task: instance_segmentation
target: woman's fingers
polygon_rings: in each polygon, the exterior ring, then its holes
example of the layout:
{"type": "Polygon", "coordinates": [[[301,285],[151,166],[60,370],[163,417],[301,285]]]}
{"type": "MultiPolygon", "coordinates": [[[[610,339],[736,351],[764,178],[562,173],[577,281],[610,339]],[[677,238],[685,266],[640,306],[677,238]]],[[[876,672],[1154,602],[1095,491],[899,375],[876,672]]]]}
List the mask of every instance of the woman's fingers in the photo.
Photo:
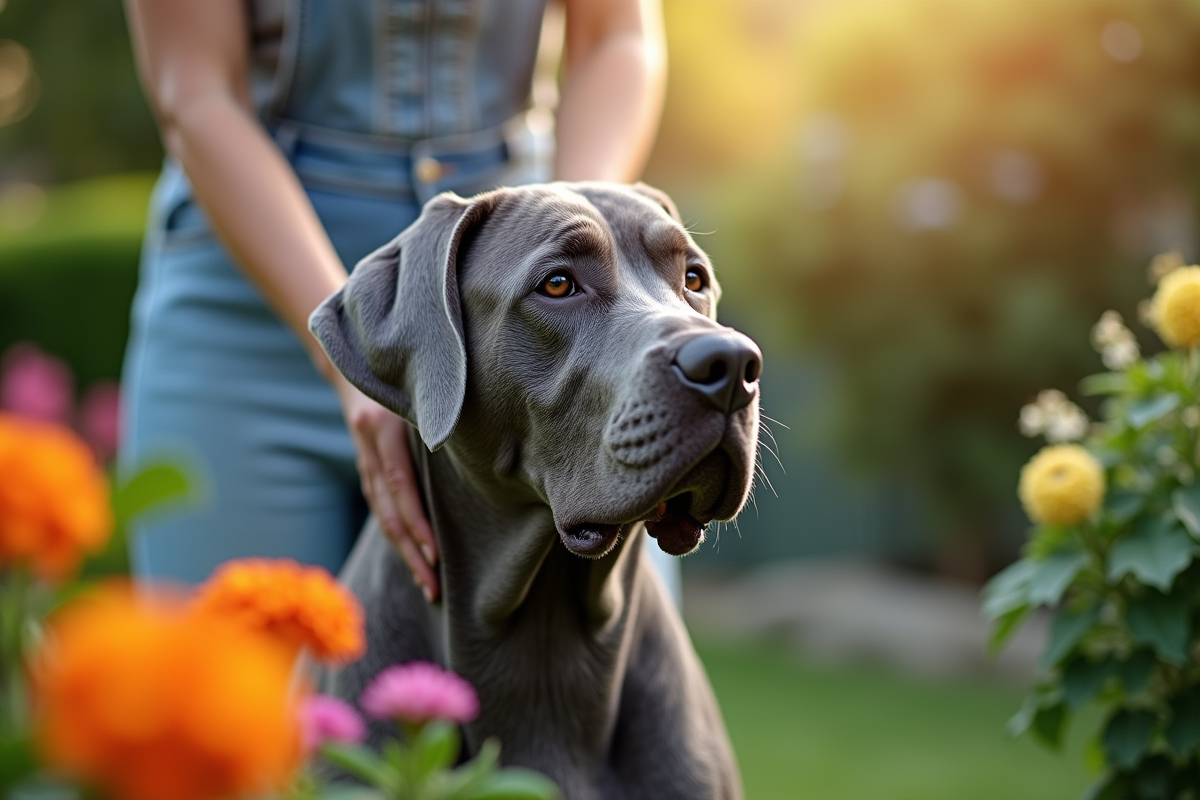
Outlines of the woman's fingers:
{"type": "Polygon", "coordinates": [[[425,514],[407,446],[406,423],[399,417],[351,388],[342,398],[357,456],[357,462],[364,494],[384,533],[405,561],[428,601],[434,600],[439,592],[438,577],[435,567],[438,555],[435,538],[425,514]]]}
{"type": "Polygon", "coordinates": [[[394,425],[388,424],[378,439],[378,449],[387,490],[397,510],[403,526],[415,541],[426,563],[431,567],[437,563],[438,557],[436,541],[423,506],[408,446],[406,424],[398,418],[394,418],[394,425]]]}

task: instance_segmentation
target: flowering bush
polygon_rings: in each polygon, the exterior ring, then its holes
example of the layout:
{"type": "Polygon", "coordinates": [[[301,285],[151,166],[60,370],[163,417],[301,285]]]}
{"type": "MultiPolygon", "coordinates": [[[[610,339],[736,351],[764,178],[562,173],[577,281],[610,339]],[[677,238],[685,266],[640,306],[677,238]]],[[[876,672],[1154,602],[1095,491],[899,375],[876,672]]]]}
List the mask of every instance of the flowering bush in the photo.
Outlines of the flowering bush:
{"type": "Polygon", "coordinates": [[[1093,341],[1110,371],[1084,380],[1083,393],[1106,396],[1103,421],[1093,425],[1062,394],[1044,395],[1021,412],[1020,429],[1059,442],[1042,450],[1022,470],[1018,494],[1034,526],[1023,558],[995,577],[984,590],[984,611],[995,623],[994,644],[999,646],[1033,609],[1048,607],[1053,615],[1040,666],[1048,675],[1009,724],[1015,735],[1030,730],[1047,745],[1058,746],[1071,715],[1090,702],[1106,712],[1097,742],[1106,772],[1089,796],[1095,800],[1200,798],[1200,673],[1196,669],[1200,651],[1200,551],[1200,351],[1200,269],[1158,259],[1153,272],[1162,279],[1144,317],[1173,349],[1144,360],[1120,317],[1109,311],[1093,331],[1093,341]]]}
{"type": "Polygon", "coordinates": [[[270,639],[216,615],[195,611],[178,597],[135,597],[130,588],[108,588],[79,599],[52,617],[46,640],[31,659],[37,748],[49,769],[123,800],[205,800],[259,795],[284,788],[297,766],[300,752],[290,654],[270,639]]]}
{"type": "Polygon", "coordinates": [[[186,480],[168,465],[150,466],[117,488],[110,504],[106,481],[92,453],[72,431],[54,424],[0,414],[0,698],[0,798],[22,789],[51,788],[55,797],[118,800],[234,800],[275,793],[291,800],[326,800],[353,796],[365,800],[551,800],[559,795],[552,782],[527,770],[497,768],[499,744],[489,739],[475,758],[459,767],[461,743],[457,726],[478,714],[478,701],[469,683],[430,664],[412,664],[386,670],[359,700],[369,715],[398,723],[398,737],[384,743],[381,756],[361,746],[366,728],[357,711],[339,700],[312,695],[300,652],[329,663],[351,661],[366,651],[363,614],[357,600],[325,571],[284,560],[250,559],[228,563],[191,597],[118,581],[91,588],[70,581],[85,554],[103,546],[111,529],[148,507],[186,492],[186,480]],[[369,785],[361,790],[321,783],[304,764],[323,760],[369,785]]]}

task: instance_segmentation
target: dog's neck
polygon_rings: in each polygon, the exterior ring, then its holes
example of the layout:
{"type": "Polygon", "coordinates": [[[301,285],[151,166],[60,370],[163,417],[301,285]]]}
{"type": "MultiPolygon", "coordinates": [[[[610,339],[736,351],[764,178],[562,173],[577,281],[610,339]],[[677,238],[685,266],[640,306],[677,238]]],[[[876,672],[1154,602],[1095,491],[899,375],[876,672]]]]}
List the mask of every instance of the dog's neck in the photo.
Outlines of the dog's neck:
{"type": "Polygon", "coordinates": [[[481,627],[505,626],[526,602],[531,592],[553,592],[562,605],[569,605],[578,616],[582,630],[601,630],[626,613],[628,586],[640,555],[632,540],[645,533],[642,525],[633,527],[630,541],[621,541],[608,556],[597,559],[582,558],[568,551],[560,541],[550,508],[527,491],[473,474],[472,467],[449,446],[432,454],[415,439],[411,444],[429,518],[438,538],[445,603],[456,617],[481,627]]]}
{"type": "Polygon", "coordinates": [[[508,754],[522,753],[521,763],[538,763],[545,739],[527,739],[538,727],[520,723],[522,716],[561,723],[562,731],[539,730],[538,737],[553,737],[582,763],[605,764],[620,703],[621,679],[635,632],[637,609],[644,595],[638,583],[644,528],[637,524],[631,537],[603,558],[592,560],[573,555],[561,542],[548,507],[508,488],[479,480],[448,447],[431,454],[416,441],[412,448],[430,519],[440,544],[442,601],[436,624],[440,629],[446,665],[470,680],[480,692],[484,713],[467,731],[469,743],[476,748],[485,736],[499,735],[508,754]]]}

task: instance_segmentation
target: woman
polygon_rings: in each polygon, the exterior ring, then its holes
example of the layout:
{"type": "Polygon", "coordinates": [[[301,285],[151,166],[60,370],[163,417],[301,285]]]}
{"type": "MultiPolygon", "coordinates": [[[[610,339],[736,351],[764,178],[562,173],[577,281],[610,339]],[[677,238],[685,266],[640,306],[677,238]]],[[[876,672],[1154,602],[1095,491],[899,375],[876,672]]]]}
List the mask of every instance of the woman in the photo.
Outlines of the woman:
{"type": "MultiPolygon", "coordinates": [[[[200,581],[222,560],[247,555],[287,556],[337,570],[364,521],[363,494],[430,600],[437,596],[436,545],[412,477],[403,421],[357,391],[334,371],[306,328],[307,317],[319,302],[342,286],[350,266],[415,220],[424,201],[443,189],[468,195],[500,185],[542,179],[528,158],[529,132],[522,119],[528,101],[545,0],[127,0],[141,77],[170,155],[154,195],[125,374],[127,400],[122,464],[128,469],[158,455],[189,460],[198,476],[201,504],[143,524],[133,545],[134,571],[143,576],[200,581]]],[[[553,178],[632,181],[644,164],[658,121],[665,80],[665,56],[658,0],[565,0],[565,75],[557,117],[553,178]]]]}

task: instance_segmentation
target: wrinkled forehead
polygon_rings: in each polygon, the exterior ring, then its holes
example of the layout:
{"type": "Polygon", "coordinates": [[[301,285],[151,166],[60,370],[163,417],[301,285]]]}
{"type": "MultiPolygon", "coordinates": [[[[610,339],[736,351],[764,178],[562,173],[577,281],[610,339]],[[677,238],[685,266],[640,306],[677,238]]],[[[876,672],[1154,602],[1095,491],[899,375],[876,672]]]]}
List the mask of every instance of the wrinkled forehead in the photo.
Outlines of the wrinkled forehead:
{"type": "Polygon", "coordinates": [[[486,288],[522,291],[530,279],[530,271],[557,259],[600,258],[612,264],[665,261],[690,249],[699,252],[683,227],[652,199],[631,189],[599,184],[548,184],[504,190],[487,221],[481,226],[460,269],[460,279],[465,290],[486,288]]]}

